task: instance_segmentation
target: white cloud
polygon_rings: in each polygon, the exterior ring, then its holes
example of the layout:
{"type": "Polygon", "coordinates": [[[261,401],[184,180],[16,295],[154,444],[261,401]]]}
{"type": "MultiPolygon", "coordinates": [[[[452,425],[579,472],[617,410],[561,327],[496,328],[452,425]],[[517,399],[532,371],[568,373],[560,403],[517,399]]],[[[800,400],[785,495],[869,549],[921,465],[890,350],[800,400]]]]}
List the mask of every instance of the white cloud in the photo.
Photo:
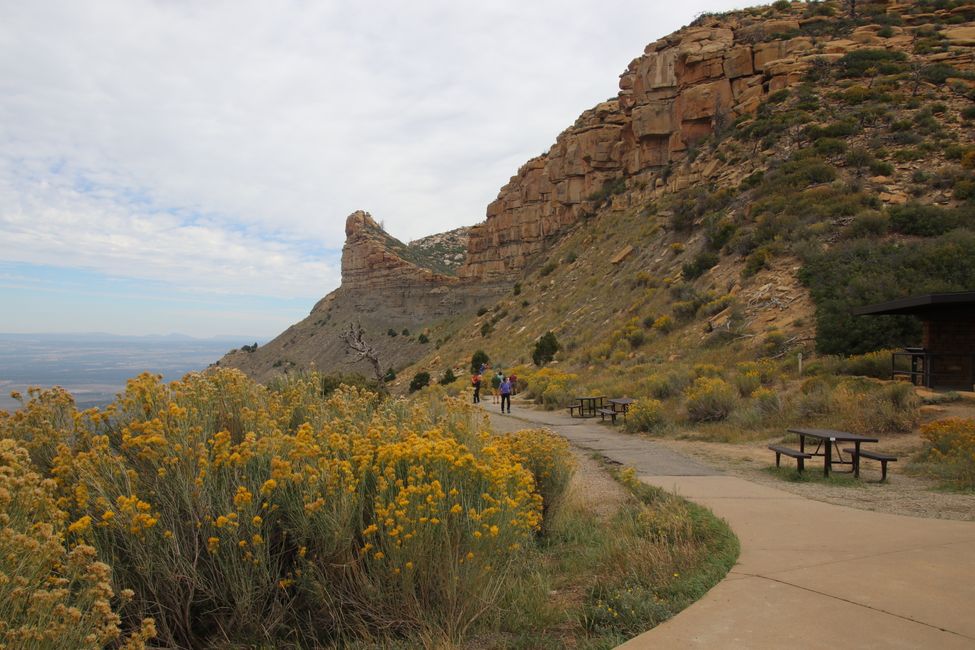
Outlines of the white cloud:
{"type": "Polygon", "coordinates": [[[484,208],[523,161],[544,151],[581,111],[616,93],[615,78],[648,42],[690,21],[699,10],[735,7],[736,2],[696,0],[679,5],[633,0],[614,2],[462,2],[442,0],[361,3],[294,1],[169,2],[146,0],[0,2],[0,260],[76,266],[111,274],[181,283],[193,281],[203,290],[293,296],[321,296],[338,283],[334,252],[342,245],[344,217],[355,209],[368,209],[395,235],[405,240],[483,220],[484,208]]]}

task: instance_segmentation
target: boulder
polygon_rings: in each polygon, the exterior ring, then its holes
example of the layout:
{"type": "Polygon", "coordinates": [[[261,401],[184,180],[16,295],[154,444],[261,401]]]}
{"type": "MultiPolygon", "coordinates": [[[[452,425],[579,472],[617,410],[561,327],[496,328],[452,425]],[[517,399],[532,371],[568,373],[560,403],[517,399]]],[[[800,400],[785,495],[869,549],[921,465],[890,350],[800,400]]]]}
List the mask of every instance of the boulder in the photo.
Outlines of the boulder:
{"type": "Polygon", "coordinates": [[[707,54],[698,54],[682,55],[678,57],[675,70],[678,81],[681,86],[686,86],[705,80],[718,78],[724,75],[723,58],[720,53],[709,53],[707,54]]]}
{"type": "Polygon", "coordinates": [[[752,56],[752,47],[745,45],[732,48],[726,53],[723,63],[723,71],[725,76],[729,79],[734,79],[753,74],[754,70],[752,56]]]}
{"type": "Polygon", "coordinates": [[[799,21],[795,19],[776,19],[765,21],[762,25],[765,33],[769,35],[782,34],[789,34],[800,31],[799,21]]]}
{"type": "Polygon", "coordinates": [[[975,26],[964,26],[952,27],[942,30],[942,35],[948,40],[951,45],[962,46],[975,46],[975,26]]]}
{"type": "Polygon", "coordinates": [[[634,108],[632,114],[632,128],[635,135],[639,138],[650,135],[669,135],[675,128],[675,121],[673,113],[674,101],[655,101],[634,108]]]}
{"type": "Polygon", "coordinates": [[[733,98],[730,81],[726,78],[716,81],[697,85],[684,91],[677,100],[678,114],[681,120],[697,120],[714,116],[716,112],[730,110],[733,98]]]}

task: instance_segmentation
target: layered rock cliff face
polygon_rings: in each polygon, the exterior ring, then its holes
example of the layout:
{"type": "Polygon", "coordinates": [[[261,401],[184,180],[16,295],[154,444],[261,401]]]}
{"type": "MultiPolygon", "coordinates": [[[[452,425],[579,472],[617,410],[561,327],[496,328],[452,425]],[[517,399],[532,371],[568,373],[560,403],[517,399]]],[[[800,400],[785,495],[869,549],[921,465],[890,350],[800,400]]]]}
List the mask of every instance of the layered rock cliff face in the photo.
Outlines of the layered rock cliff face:
{"type": "Polygon", "coordinates": [[[345,243],[342,256],[342,285],[315,305],[308,316],[257,350],[243,349],[229,353],[218,363],[240,368],[262,382],[276,375],[313,366],[331,372],[357,371],[368,375],[370,368],[363,363],[349,367],[343,362],[350,357],[339,334],[351,322],[360,323],[365,330],[367,340],[379,353],[385,367],[399,367],[413,361],[424,353],[430,344],[419,339],[424,325],[454,316],[474,313],[478,308],[491,302],[505,287],[491,283],[461,279],[451,274],[462,262],[467,241],[467,229],[460,229],[405,244],[392,237],[366,212],[358,211],[347,217],[345,243]]]}
{"type": "MultiPolygon", "coordinates": [[[[969,88],[975,66],[970,5],[927,11],[928,4],[873,3],[885,6],[889,20],[867,23],[816,14],[811,5],[796,3],[785,9],[758,8],[715,18],[707,18],[647,46],[620,77],[618,96],[583,113],[546,153],[525,163],[487,208],[487,219],[474,227],[433,236],[407,245],[388,235],[365,211],[348,216],[342,262],[342,286],[317,303],[308,316],[259,350],[232,353],[220,362],[240,367],[260,379],[312,364],[328,371],[341,370],[346,353],[338,334],[351,320],[361,322],[388,367],[402,368],[426,355],[437,341],[420,342],[420,330],[443,343],[464,331],[479,343],[508,312],[501,304],[518,278],[530,278],[532,261],[548,259],[544,251],[572,238],[573,227],[592,215],[594,227],[608,214],[637,213],[652,203],[667,204],[666,194],[692,186],[738,188],[745,177],[759,172],[778,152],[755,137],[751,159],[701,144],[717,131],[716,145],[732,132],[743,133],[764,117],[754,115],[767,99],[767,109],[783,102],[769,95],[801,83],[809,69],[827,69],[849,52],[863,48],[900,51],[905,62],[902,75],[916,75],[928,66],[944,66],[963,75],[955,82],[969,88]]],[[[617,249],[602,252],[613,265],[634,251],[634,237],[660,239],[660,231],[648,226],[647,232],[578,232],[580,259],[596,242],[624,236],[617,249]]],[[[650,245],[640,252],[643,267],[657,269],[668,254],[701,244],[691,232],[665,250],[650,245]]],[[[905,203],[910,169],[903,178],[870,179],[883,203],[905,203]]],[[[535,310],[546,328],[560,317],[581,318],[579,310],[544,312],[538,295],[534,301],[521,297],[513,305],[535,310]]],[[[522,321],[512,334],[539,334],[522,321]]],[[[734,284],[738,271],[726,270],[726,284],[734,284]]],[[[840,3],[825,3],[838,12],[840,3]]],[[[821,122],[836,117],[822,113],[821,122]]]]}
{"type": "MultiPolygon", "coordinates": [[[[736,118],[754,112],[769,94],[799,83],[809,66],[838,60],[845,52],[862,47],[906,47],[912,42],[914,28],[896,26],[882,32],[879,25],[870,25],[836,37],[817,27],[834,19],[821,16],[768,19],[746,14],[733,14],[719,18],[705,19],[646,46],[644,55],[632,61],[620,78],[618,97],[583,113],[573,126],[562,133],[547,154],[528,161],[500,191],[497,199],[488,206],[486,221],[472,228],[467,260],[458,273],[461,277],[488,280],[523,267],[568,227],[593,210],[592,196],[599,195],[607,182],[639,177],[652,187],[665,184],[671,164],[686,157],[689,148],[718,129],[731,128],[736,118]]],[[[890,2],[888,12],[898,8],[890,2]]],[[[915,22],[929,20],[922,15],[915,22]]]]}
{"type": "MultiPolygon", "coordinates": [[[[437,318],[476,307],[483,294],[491,292],[491,287],[477,287],[452,275],[437,272],[422,263],[422,259],[431,257],[429,253],[424,254],[415,243],[408,246],[385,233],[367,212],[357,211],[348,217],[346,223],[346,241],[343,248],[341,292],[352,302],[359,313],[384,312],[392,319],[417,322],[417,318],[409,318],[410,313],[426,319],[437,318]]],[[[447,249],[444,256],[452,259],[456,254],[447,249]]],[[[465,238],[461,235],[455,241],[464,242],[465,238]]]]}

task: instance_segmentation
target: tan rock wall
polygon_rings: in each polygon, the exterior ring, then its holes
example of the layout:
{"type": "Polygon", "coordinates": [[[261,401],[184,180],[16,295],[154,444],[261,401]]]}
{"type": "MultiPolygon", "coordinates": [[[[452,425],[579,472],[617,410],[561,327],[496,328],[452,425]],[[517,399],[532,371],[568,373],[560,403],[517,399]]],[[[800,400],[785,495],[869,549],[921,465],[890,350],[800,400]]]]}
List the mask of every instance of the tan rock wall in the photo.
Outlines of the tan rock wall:
{"type": "Polygon", "coordinates": [[[754,112],[769,91],[797,83],[808,63],[797,60],[799,55],[812,52],[812,40],[806,37],[775,39],[776,34],[794,34],[800,27],[794,19],[741,24],[735,18],[727,23],[689,27],[647,46],[644,55],[635,59],[621,76],[618,97],[582,114],[573,126],[561,134],[546,154],[527,163],[500,191],[497,199],[488,207],[486,221],[472,229],[467,260],[458,273],[463,278],[491,279],[524,267],[527,261],[594,207],[588,197],[602,188],[605,181],[623,176],[654,174],[685,155],[688,146],[710,134],[718,120],[727,123],[742,114],[754,112]]]}

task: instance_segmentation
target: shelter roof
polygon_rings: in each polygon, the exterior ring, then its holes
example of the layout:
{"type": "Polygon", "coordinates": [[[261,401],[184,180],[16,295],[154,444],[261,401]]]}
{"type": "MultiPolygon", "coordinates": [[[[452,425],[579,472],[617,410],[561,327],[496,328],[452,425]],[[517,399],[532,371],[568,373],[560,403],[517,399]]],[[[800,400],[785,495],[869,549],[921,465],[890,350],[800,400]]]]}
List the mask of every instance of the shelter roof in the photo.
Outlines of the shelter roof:
{"type": "Polygon", "coordinates": [[[945,315],[954,312],[961,312],[968,313],[975,309],[975,291],[939,293],[923,294],[855,308],[852,312],[857,315],[913,315],[921,317],[928,315],[945,315]]]}

